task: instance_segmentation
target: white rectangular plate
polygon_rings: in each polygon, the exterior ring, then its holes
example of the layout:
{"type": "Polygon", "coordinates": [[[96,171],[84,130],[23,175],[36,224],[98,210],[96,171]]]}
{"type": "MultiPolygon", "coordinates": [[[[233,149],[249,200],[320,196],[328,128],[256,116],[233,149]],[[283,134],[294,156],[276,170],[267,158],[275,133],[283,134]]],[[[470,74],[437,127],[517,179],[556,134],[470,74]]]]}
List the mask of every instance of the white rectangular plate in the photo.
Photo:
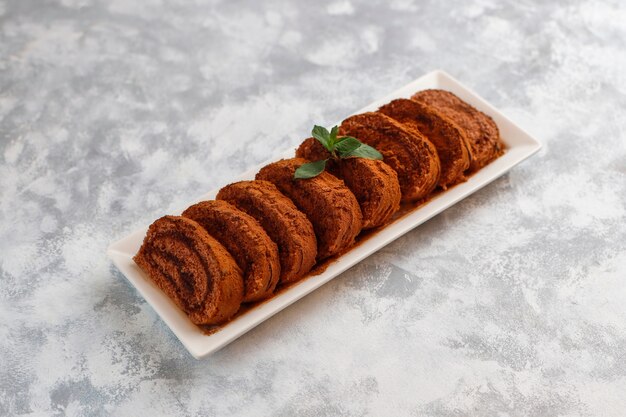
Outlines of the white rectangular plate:
{"type": "MultiPolygon", "coordinates": [[[[360,244],[330,264],[322,274],[305,279],[228,323],[215,333],[208,335],[192,323],[182,311],[162,292],[152,282],[134,263],[132,259],[142,243],[147,227],[137,231],[114,243],[108,248],[108,256],[164,321],[192,355],[198,359],[203,358],[231,342],[254,327],[337,276],[363,259],[437,214],[501,176],[522,161],[537,152],[541,147],[540,143],[472,91],[444,72],[433,71],[358,111],[354,114],[375,110],[382,105],[396,98],[407,98],[419,90],[436,88],[448,90],[494,119],[500,130],[502,139],[507,147],[505,154],[470,177],[467,181],[439,194],[423,206],[385,227],[372,238],[360,244]]],[[[241,175],[237,180],[253,179],[259,168],[273,160],[262,164],[241,175]]],[[[214,190],[201,197],[196,201],[213,199],[218,190],[214,190]]],[[[292,157],[295,150],[289,149],[280,157],[292,157]]]]}

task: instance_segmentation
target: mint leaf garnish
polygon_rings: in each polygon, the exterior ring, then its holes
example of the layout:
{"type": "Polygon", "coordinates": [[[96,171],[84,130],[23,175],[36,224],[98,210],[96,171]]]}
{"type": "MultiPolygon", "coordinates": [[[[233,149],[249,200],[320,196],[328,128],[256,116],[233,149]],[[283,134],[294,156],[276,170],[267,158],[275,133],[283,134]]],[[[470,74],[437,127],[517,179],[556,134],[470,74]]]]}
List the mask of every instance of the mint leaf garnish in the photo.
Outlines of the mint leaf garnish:
{"type": "MultiPolygon", "coordinates": [[[[338,126],[334,126],[330,132],[325,128],[321,126],[315,125],[311,133],[314,138],[319,141],[330,154],[331,158],[336,160],[341,159],[357,157],[374,160],[383,160],[383,155],[374,148],[361,142],[357,138],[347,136],[338,138],[338,126]]],[[[325,168],[328,159],[303,164],[294,172],[294,179],[306,179],[318,176],[325,168]]]]}
{"type": "Polygon", "coordinates": [[[337,142],[338,126],[334,126],[331,130],[330,135],[330,142],[331,146],[335,147],[334,146],[337,142]]]}
{"type": "Polygon", "coordinates": [[[341,157],[344,158],[353,151],[360,147],[363,144],[355,138],[351,137],[344,137],[339,139],[339,141],[335,144],[335,148],[341,157]]]}
{"type": "Polygon", "coordinates": [[[342,158],[357,157],[374,160],[383,160],[383,155],[378,151],[374,148],[368,145],[360,143],[360,146],[351,151],[346,154],[342,154],[342,158]]]}
{"type": "Polygon", "coordinates": [[[327,129],[321,126],[315,125],[312,131],[312,136],[320,142],[328,151],[332,153],[332,146],[330,134],[327,129]]]}
{"type": "Polygon", "coordinates": [[[307,179],[315,177],[322,173],[324,171],[327,159],[322,160],[303,164],[297,168],[294,174],[294,179],[307,179]]]}

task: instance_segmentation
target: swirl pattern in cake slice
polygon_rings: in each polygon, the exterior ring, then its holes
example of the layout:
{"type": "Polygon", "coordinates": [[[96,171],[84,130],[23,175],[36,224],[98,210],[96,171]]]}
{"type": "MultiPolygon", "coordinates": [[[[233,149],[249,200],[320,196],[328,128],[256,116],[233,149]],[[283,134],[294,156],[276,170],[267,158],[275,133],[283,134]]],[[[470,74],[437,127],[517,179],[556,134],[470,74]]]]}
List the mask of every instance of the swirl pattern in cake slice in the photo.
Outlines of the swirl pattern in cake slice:
{"type": "Polygon", "coordinates": [[[284,284],[296,281],[308,273],[315,263],[317,252],[317,242],[314,231],[313,226],[304,213],[298,210],[294,203],[277,189],[275,185],[267,181],[253,180],[255,181],[242,181],[228,185],[221,189],[217,195],[216,199],[226,201],[253,217],[259,222],[269,236],[278,246],[281,270],[280,282],[284,284]]]}
{"type": "Polygon", "coordinates": [[[411,99],[431,106],[448,117],[464,131],[470,145],[471,157],[470,169],[474,171],[481,168],[502,154],[504,146],[501,141],[498,128],[492,118],[476,109],[449,91],[434,89],[420,91],[414,94],[411,99]]]}
{"type": "MultiPolygon", "coordinates": [[[[335,160],[329,159],[327,163],[327,170],[334,175],[342,180],[355,196],[360,206],[363,217],[363,229],[368,229],[378,227],[387,223],[395,212],[400,208],[401,192],[396,172],[382,160],[373,160],[362,158],[350,157],[350,158],[335,160]]],[[[296,156],[312,161],[327,159],[330,155],[320,142],[313,138],[309,138],[302,143],[296,151],[296,156]]]]}
{"type": "Polygon", "coordinates": [[[280,265],[277,245],[271,239],[259,223],[254,218],[225,201],[218,200],[216,201],[204,201],[193,205],[184,211],[182,215],[197,222],[225,247],[235,260],[243,272],[244,284],[244,302],[257,301],[266,298],[272,294],[280,277],[280,265]]]}
{"type": "Polygon", "coordinates": [[[441,175],[438,184],[444,189],[465,179],[464,172],[470,167],[470,159],[469,146],[464,131],[460,128],[450,119],[430,106],[417,101],[406,99],[396,99],[381,107],[378,111],[390,117],[403,124],[418,130],[436,147],[441,166],[441,175]]]}
{"type": "Polygon", "coordinates": [[[342,122],[339,131],[340,135],[352,136],[364,143],[374,147],[383,154],[385,162],[396,171],[402,193],[402,202],[412,202],[425,198],[436,186],[440,176],[440,162],[434,145],[419,132],[415,130],[402,125],[389,117],[377,112],[370,112],[352,116],[342,122]]]}
{"type": "Polygon", "coordinates": [[[356,198],[343,182],[331,174],[325,171],[313,178],[305,179],[294,179],[294,174],[297,168],[308,161],[302,158],[293,158],[279,161],[263,167],[256,176],[256,179],[269,181],[275,184],[280,191],[291,199],[298,208],[306,215],[313,225],[317,239],[318,247],[318,260],[337,254],[351,246],[362,227],[362,214],[356,198]]]}
{"type": "Polygon", "coordinates": [[[170,297],[189,317],[193,323],[203,325],[216,325],[228,320],[238,311],[243,298],[243,280],[241,270],[226,249],[195,221],[180,216],[164,216],[156,221],[150,226],[140,249],[133,259],[136,263],[166,295],[170,297]]]}

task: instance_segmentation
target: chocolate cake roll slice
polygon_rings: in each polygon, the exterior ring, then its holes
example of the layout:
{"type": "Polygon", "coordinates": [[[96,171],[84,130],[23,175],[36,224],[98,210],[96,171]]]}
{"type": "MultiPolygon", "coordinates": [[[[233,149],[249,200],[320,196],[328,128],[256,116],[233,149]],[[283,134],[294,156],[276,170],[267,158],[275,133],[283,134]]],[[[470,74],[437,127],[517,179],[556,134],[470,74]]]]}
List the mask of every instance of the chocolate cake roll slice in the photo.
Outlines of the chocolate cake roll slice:
{"type": "Polygon", "coordinates": [[[241,270],[226,249],[195,221],[180,216],[166,216],[157,220],[150,226],[140,249],[133,259],[140,268],[145,271],[155,284],[173,300],[189,317],[193,323],[201,325],[216,325],[228,320],[238,311],[243,298],[243,280],[241,270]]]}
{"type": "Polygon", "coordinates": [[[374,147],[383,154],[385,162],[394,169],[397,173],[402,193],[402,202],[412,202],[425,198],[436,186],[440,176],[440,162],[434,145],[419,132],[411,128],[404,126],[387,116],[377,112],[369,112],[352,116],[342,122],[339,131],[340,135],[353,136],[362,142],[374,147]]]}
{"type": "Polygon", "coordinates": [[[362,227],[362,214],[356,198],[343,182],[331,174],[325,171],[313,178],[305,179],[294,179],[294,174],[297,168],[308,161],[301,158],[295,158],[278,161],[263,167],[255,177],[259,180],[266,180],[275,184],[277,188],[294,202],[298,209],[305,213],[313,225],[317,239],[318,245],[317,258],[322,259],[339,253],[351,246],[362,227]]]}
{"type": "Polygon", "coordinates": [[[396,99],[381,107],[378,111],[409,127],[413,128],[421,132],[436,147],[441,166],[441,175],[438,184],[444,189],[465,179],[464,172],[470,167],[470,159],[469,146],[464,131],[447,117],[430,106],[417,101],[406,99],[396,99]]]}
{"type": "Polygon", "coordinates": [[[254,218],[225,201],[220,200],[216,201],[204,201],[191,206],[183,212],[182,216],[189,218],[197,222],[224,246],[233,257],[243,272],[244,286],[244,302],[257,301],[266,298],[272,294],[280,277],[280,265],[277,245],[271,239],[260,224],[254,218]]]}
{"type": "Polygon", "coordinates": [[[464,131],[470,146],[471,156],[470,170],[475,171],[486,165],[503,153],[504,146],[501,141],[498,128],[492,118],[476,109],[449,91],[433,89],[418,92],[410,98],[414,100],[431,106],[448,117],[464,131]]]}
{"type": "Polygon", "coordinates": [[[308,273],[315,263],[317,252],[317,243],[313,227],[306,215],[297,209],[293,202],[279,191],[272,183],[265,181],[243,181],[228,185],[220,190],[216,198],[228,202],[257,220],[269,236],[278,246],[281,271],[280,283],[288,283],[296,281],[308,273]]]}
{"type": "MultiPolygon", "coordinates": [[[[363,217],[363,229],[375,228],[388,222],[394,213],[400,208],[401,192],[396,172],[382,160],[371,160],[363,158],[347,158],[337,160],[329,159],[326,166],[328,171],[342,180],[355,196],[360,206],[363,217]]],[[[310,138],[303,142],[296,151],[296,156],[308,160],[315,161],[329,158],[330,154],[318,140],[310,138]]]]}

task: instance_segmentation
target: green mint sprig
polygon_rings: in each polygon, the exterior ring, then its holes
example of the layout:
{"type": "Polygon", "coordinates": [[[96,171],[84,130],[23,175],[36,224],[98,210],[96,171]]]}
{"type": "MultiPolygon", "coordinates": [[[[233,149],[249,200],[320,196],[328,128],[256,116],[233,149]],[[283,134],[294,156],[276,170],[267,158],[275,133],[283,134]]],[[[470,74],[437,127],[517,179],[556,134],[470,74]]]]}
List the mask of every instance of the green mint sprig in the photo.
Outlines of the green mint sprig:
{"type": "Polygon", "coordinates": [[[357,139],[349,136],[337,137],[338,131],[338,126],[334,126],[330,132],[325,128],[316,124],[312,130],[312,136],[321,143],[330,154],[330,158],[303,164],[294,172],[294,179],[306,179],[315,177],[322,173],[325,169],[327,160],[331,158],[336,160],[357,157],[374,160],[383,160],[382,154],[372,147],[361,142],[357,139]]]}

